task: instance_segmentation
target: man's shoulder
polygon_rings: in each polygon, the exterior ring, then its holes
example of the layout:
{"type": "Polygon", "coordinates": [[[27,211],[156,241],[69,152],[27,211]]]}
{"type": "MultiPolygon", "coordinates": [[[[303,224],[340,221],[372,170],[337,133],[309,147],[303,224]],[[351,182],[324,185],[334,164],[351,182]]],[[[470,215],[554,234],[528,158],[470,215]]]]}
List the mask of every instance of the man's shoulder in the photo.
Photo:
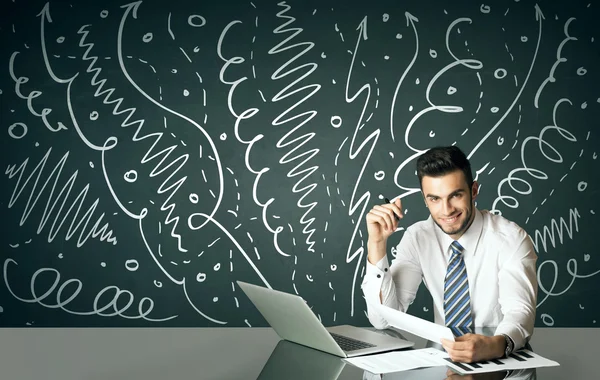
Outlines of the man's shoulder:
{"type": "Polygon", "coordinates": [[[406,232],[414,236],[420,236],[432,234],[434,233],[434,224],[432,220],[431,215],[425,219],[415,222],[406,228],[406,232]]]}
{"type": "Polygon", "coordinates": [[[483,227],[486,233],[491,233],[509,239],[521,238],[528,235],[524,228],[515,222],[501,215],[492,212],[488,210],[479,210],[483,218],[483,227]]]}

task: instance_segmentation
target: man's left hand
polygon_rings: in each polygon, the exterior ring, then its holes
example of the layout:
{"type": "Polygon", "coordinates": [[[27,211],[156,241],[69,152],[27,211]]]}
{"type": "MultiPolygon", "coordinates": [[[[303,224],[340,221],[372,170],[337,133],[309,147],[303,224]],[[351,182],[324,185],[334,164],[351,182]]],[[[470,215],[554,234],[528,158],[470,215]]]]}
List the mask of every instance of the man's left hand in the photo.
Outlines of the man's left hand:
{"type": "Polygon", "coordinates": [[[441,340],[442,345],[453,361],[458,362],[470,363],[498,358],[504,356],[505,342],[504,337],[500,335],[496,336],[487,336],[476,334],[464,334],[466,335],[456,337],[454,342],[444,339],[441,340]]]}

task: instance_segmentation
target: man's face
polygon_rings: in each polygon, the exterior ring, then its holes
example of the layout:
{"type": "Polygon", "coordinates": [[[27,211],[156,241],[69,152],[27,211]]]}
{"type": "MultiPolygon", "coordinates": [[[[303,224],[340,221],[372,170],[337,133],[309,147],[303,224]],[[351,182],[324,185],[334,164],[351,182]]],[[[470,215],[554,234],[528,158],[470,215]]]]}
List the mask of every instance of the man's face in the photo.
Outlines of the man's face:
{"type": "Polygon", "coordinates": [[[474,201],[477,194],[478,185],[475,181],[472,188],[469,188],[462,170],[458,170],[443,176],[437,177],[424,176],[422,180],[422,191],[427,205],[434,221],[442,231],[450,236],[453,240],[457,240],[468,228],[474,218],[474,201]]]}

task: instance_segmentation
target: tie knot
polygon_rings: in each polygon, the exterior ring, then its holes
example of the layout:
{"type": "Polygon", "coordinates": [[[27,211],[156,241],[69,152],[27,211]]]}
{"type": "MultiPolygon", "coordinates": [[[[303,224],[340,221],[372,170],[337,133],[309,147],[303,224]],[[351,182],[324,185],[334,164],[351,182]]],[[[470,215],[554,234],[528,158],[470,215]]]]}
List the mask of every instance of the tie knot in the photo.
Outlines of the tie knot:
{"type": "Polygon", "coordinates": [[[451,249],[458,254],[460,254],[463,252],[464,248],[462,247],[458,241],[453,241],[451,244],[451,249]]]}

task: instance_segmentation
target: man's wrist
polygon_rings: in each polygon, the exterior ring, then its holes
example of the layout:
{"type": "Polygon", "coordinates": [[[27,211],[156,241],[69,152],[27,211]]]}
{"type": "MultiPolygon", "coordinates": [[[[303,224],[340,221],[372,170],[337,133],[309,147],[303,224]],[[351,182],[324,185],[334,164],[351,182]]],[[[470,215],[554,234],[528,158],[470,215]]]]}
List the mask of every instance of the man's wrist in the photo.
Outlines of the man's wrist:
{"type": "Polygon", "coordinates": [[[496,358],[500,358],[506,356],[507,341],[504,335],[496,335],[491,338],[493,339],[495,344],[495,348],[494,352],[496,358]]]}

